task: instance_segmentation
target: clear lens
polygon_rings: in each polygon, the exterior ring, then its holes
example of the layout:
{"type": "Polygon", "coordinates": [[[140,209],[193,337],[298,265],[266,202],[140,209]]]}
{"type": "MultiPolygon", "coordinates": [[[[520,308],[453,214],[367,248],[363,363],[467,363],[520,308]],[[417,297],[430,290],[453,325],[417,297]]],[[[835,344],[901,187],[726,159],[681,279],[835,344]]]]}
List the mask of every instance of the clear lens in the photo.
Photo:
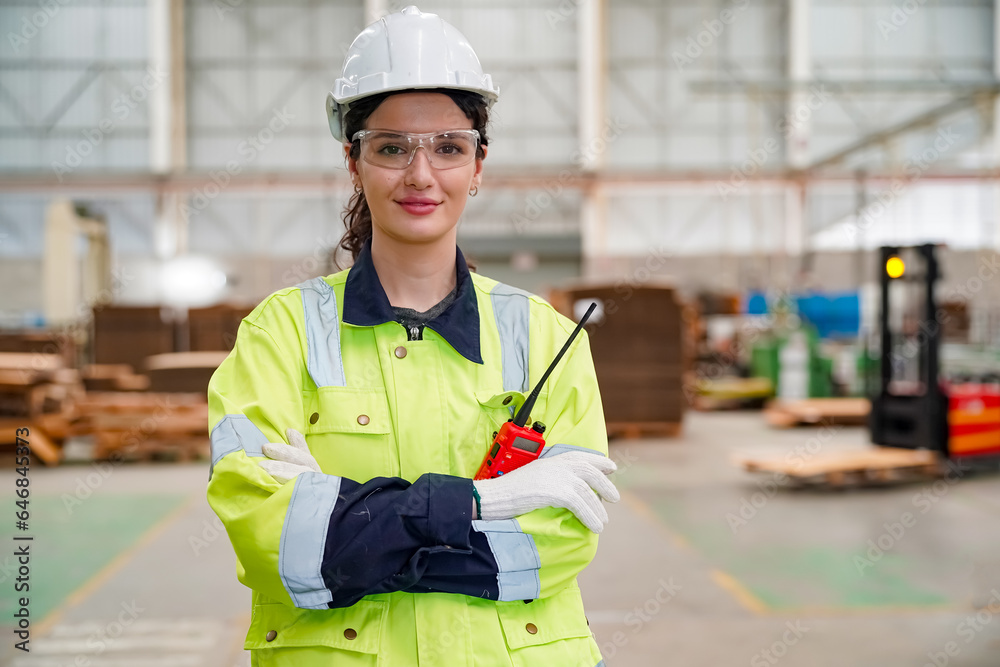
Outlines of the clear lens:
{"type": "Polygon", "coordinates": [[[466,130],[451,130],[438,133],[410,134],[384,130],[362,130],[354,136],[361,139],[361,157],[367,162],[376,166],[393,169],[405,169],[411,163],[417,149],[423,147],[432,167],[439,169],[448,169],[467,165],[474,159],[479,139],[478,131],[471,129],[466,130]]]}

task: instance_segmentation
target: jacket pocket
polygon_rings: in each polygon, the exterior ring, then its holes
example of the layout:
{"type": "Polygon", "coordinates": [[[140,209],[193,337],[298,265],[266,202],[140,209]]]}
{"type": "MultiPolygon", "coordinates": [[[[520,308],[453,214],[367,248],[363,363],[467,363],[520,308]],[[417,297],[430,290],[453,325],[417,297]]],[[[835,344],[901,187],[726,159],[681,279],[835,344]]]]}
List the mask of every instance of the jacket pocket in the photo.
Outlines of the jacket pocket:
{"type": "Polygon", "coordinates": [[[378,476],[395,476],[392,428],[385,388],[321,387],[316,390],[303,392],[305,434],[311,452],[324,472],[363,482],[378,476]]]}
{"type": "Polygon", "coordinates": [[[590,638],[591,634],[585,615],[582,600],[578,586],[574,584],[547,598],[540,598],[526,604],[522,601],[506,602],[496,602],[497,610],[508,648],[514,650],[535,646],[572,638],[590,638]]]}
{"type": "Polygon", "coordinates": [[[315,647],[326,647],[374,655],[378,654],[380,647],[380,638],[387,606],[383,601],[360,600],[349,608],[324,610],[304,610],[277,603],[255,605],[249,630],[243,647],[248,650],[315,647]]]}
{"type": "MultiPolygon", "coordinates": [[[[476,474],[492,444],[495,435],[506,421],[511,420],[515,413],[512,409],[520,406],[524,403],[526,396],[520,392],[510,391],[496,394],[491,391],[476,391],[475,397],[479,405],[479,417],[471,450],[459,452],[461,460],[459,464],[460,474],[471,477],[476,474]]],[[[543,415],[548,393],[541,393],[536,401],[532,414],[543,415]]],[[[526,426],[530,427],[532,423],[529,419],[526,426]]]]}

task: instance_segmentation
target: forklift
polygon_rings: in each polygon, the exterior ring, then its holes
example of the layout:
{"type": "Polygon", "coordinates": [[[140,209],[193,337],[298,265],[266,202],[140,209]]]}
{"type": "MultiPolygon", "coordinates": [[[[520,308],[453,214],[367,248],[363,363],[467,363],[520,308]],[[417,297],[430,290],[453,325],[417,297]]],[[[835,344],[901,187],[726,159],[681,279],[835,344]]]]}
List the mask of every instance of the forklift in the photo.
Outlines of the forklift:
{"type": "Polygon", "coordinates": [[[941,343],[949,315],[938,307],[935,291],[941,275],[934,243],[917,246],[888,246],[880,248],[880,360],[877,387],[873,394],[869,423],[872,441],[883,446],[936,451],[944,459],[995,464],[1000,453],[1000,376],[992,372],[974,376],[945,378],[941,372],[941,343]]]}

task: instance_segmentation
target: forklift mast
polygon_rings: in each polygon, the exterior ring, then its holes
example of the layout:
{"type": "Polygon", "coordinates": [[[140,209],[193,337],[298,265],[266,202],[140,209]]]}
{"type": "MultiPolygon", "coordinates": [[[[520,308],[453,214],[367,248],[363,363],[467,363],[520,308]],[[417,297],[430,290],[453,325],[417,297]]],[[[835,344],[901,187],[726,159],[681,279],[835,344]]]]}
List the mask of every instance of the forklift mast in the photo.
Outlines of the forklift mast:
{"type": "Polygon", "coordinates": [[[877,392],[872,397],[872,407],[869,422],[873,442],[880,445],[905,448],[934,450],[948,456],[948,397],[939,380],[942,326],[937,316],[935,288],[940,276],[935,244],[925,244],[920,246],[880,248],[880,368],[877,392]]]}

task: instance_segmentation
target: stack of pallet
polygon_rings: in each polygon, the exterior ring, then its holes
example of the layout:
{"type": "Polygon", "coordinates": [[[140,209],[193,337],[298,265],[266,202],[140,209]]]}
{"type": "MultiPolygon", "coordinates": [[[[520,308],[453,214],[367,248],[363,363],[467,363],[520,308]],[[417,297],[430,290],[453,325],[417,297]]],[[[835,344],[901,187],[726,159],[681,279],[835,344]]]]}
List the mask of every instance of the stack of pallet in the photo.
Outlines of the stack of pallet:
{"type": "Polygon", "coordinates": [[[780,428],[815,425],[844,425],[861,426],[867,423],[871,407],[870,401],[865,398],[815,398],[817,399],[777,400],[769,403],[764,414],[769,425],[780,428]]]}
{"type": "Polygon", "coordinates": [[[770,457],[734,456],[734,463],[752,473],[770,473],[774,482],[783,486],[826,486],[836,488],[848,486],[863,486],[902,482],[941,476],[945,470],[944,463],[937,452],[888,447],[871,447],[859,450],[820,452],[813,455],[805,454],[790,456],[770,457]]]}
{"type": "Polygon", "coordinates": [[[150,379],[150,390],[154,392],[167,392],[194,393],[206,396],[210,377],[229,354],[224,351],[205,351],[201,352],[187,352],[153,355],[146,360],[146,369],[150,379]]]}
{"type": "Polygon", "coordinates": [[[90,392],[78,403],[80,417],[74,426],[75,433],[94,436],[94,459],[145,460],[164,455],[184,461],[209,455],[208,428],[208,410],[204,395],[195,393],[105,392],[90,392]]]}
{"type": "Polygon", "coordinates": [[[93,357],[96,364],[127,364],[135,371],[141,371],[147,357],[157,354],[173,352],[175,348],[175,324],[160,307],[141,307],[105,306],[93,310],[93,357]]]}
{"type": "Polygon", "coordinates": [[[61,442],[67,436],[76,413],[76,403],[83,394],[83,388],[77,371],[66,368],[63,357],[59,354],[0,352],[0,442],[5,445],[15,445],[17,429],[28,428],[30,433],[29,441],[33,454],[48,465],[57,464],[62,458],[61,442]]]}
{"type": "Polygon", "coordinates": [[[237,305],[224,304],[204,308],[190,309],[188,313],[189,350],[194,351],[206,351],[229,350],[233,348],[240,323],[253,309],[253,305],[237,305]]]}
{"type": "Polygon", "coordinates": [[[87,391],[144,391],[148,389],[150,382],[148,376],[135,374],[130,364],[89,364],[82,369],[82,378],[87,391]]]}
{"type": "Polygon", "coordinates": [[[686,404],[683,386],[686,365],[685,344],[687,326],[684,306],[671,285],[648,283],[624,289],[620,286],[601,284],[574,286],[554,291],[549,295],[553,306],[566,316],[577,320],[589,303],[596,301],[601,304],[600,314],[587,327],[609,433],[626,437],[653,436],[673,436],[679,432],[686,404]]]}

